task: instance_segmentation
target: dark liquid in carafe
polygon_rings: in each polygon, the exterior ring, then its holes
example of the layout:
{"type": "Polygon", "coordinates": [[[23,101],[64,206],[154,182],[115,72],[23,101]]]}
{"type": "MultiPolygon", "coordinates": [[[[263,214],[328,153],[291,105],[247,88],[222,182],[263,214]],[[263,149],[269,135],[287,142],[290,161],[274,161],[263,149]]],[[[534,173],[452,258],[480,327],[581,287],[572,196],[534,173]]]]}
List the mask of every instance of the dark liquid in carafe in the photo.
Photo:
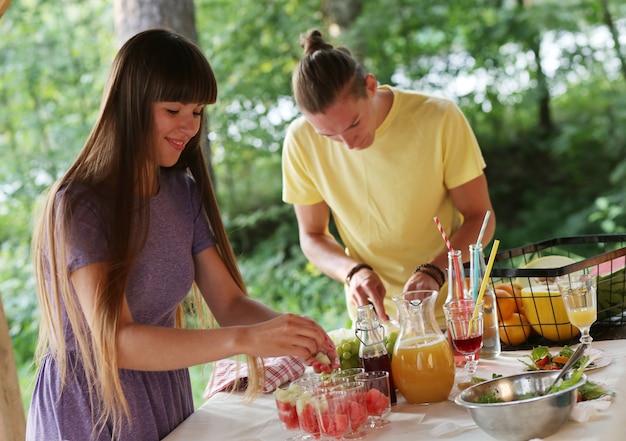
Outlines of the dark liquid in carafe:
{"type": "Polygon", "coordinates": [[[361,366],[367,371],[385,371],[389,372],[389,386],[390,400],[392,404],[396,404],[397,402],[396,390],[391,371],[391,365],[390,360],[388,355],[381,355],[381,356],[366,358],[360,358],[361,366]]]}

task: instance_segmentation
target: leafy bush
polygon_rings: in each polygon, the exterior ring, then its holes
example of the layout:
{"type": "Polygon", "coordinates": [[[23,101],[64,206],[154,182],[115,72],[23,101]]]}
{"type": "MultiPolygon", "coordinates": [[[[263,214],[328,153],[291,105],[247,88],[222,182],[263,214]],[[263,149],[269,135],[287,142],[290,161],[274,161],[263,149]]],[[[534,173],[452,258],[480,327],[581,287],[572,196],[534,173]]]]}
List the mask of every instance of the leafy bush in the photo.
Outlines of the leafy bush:
{"type": "Polygon", "coordinates": [[[291,240],[289,231],[294,226],[282,223],[269,238],[250,255],[240,259],[240,266],[251,296],[280,311],[307,315],[317,321],[327,330],[345,327],[349,321],[342,284],[331,279],[324,275],[306,260],[298,245],[291,240]]]}

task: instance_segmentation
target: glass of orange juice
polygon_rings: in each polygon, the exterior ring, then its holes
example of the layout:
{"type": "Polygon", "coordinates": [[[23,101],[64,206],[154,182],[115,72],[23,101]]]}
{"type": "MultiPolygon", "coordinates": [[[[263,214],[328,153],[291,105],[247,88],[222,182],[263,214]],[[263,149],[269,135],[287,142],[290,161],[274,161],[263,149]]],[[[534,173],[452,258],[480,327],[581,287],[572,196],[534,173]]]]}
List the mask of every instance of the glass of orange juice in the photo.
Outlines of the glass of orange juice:
{"type": "Polygon", "coordinates": [[[593,339],[590,334],[591,325],[597,320],[596,281],[595,275],[591,274],[583,274],[579,275],[574,274],[562,276],[557,282],[557,285],[567,312],[568,317],[572,325],[576,326],[581,332],[580,343],[590,345],[593,339]]]}

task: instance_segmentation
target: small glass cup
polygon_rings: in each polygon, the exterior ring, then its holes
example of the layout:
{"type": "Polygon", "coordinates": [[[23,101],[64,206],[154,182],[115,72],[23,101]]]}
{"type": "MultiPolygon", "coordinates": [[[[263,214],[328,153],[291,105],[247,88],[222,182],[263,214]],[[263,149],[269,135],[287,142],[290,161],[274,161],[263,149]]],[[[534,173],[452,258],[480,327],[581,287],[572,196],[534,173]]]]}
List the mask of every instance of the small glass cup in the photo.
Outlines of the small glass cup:
{"type": "Polygon", "coordinates": [[[316,411],[321,435],[326,439],[337,440],[341,440],[350,431],[350,425],[346,395],[344,391],[334,391],[326,390],[312,396],[311,401],[316,411]]]}
{"type": "MultiPolygon", "coordinates": [[[[357,368],[338,369],[331,374],[331,377],[335,379],[346,379],[346,381],[353,382],[356,375],[365,372],[365,368],[359,367],[357,368]]],[[[343,380],[338,380],[341,381],[343,380]]]]}
{"type": "MultiPolygon", "coordinates": [[[[298,398],[304,389],[289,384],[278,388],[274,392],[274,396],[279,419],[284,430],[294,432],[299,432],[300,428],[299,418],[297,413],[296,402],[298,398]]],[[[296,441],[301,440],[300,433],[298,433],[286,439],[289,441],[296,441]]]]}
{"type": "Polygon", "coordinates": [[[366,396],[366,404],[368,416],[368,420],[367,427],[372,428],[382,428],[391,422],[386,418],[390,415],[391,407],[389,373],[386,371],[368,371],[355,375],[355,380],[364,384],[366,396]]]}
{"type": "Polygon", "coordinates": [[[366,399],[366,391],[364,383],[355,381],[340,384],[330,388],[329,392],[333,393],[338,391],[345,394],[347,410],[350,426],[348,432],[343,437],[344,440],[351,440],[362,439],[367,435],[367,431],[363,429],[368,420],[367,404],[366,399]]]}
{"type": "Polygon", "coordinates": [[[322,390],[317,388],[317,386],[306,387],[308,388],[296,399],[296,409],[298,417],[300,431],[301,431],[299,440],[314,440],[320,438],[320,430],[317,412],[313,398],[316,394],[321,394],[322,390]]]}
{"type": "Polygon", "coordinates": [[[288,385],[277,389],[274,393],[279,414],[279,418],[283,424],[284,429],[295,431],[298,430],[296,434],[288,438],[287,441],[306,441],[318,439],[320,436],[319,426],[315,409],[311,404],[311,396],[319,391],[324,389],[330,386],[330,384],[324,384],[324,376],[317,374],[306,374],[293,381],[288,385]],[[295,419],[297,422],[297,427],[293,428],[294,417],[293,412],[295,412],[295,419]]]}

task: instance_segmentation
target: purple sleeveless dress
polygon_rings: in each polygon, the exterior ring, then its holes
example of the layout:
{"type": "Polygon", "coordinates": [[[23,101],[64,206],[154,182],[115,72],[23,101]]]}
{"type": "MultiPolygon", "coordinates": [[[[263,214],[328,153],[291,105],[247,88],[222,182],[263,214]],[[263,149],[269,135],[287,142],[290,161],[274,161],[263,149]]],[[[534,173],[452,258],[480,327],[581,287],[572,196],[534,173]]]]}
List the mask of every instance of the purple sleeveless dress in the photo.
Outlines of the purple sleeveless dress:
{"type": "MultiPolygon", "coordinates": [[[[73,441],[154,441],[162,439],[194,411],[189,373],[187,369],[154,372],[146,371],[120,370],[121,381],[131,410],[132,422],[123,426],[123,433],[112,435],[109,424],[103,431],[94,433],[93,413],[97,418],[99,411],[90,406],[82,365],[75,352],[70,350],[68,354],[68,378],[65,388],[61,391],[57,364],[50,354],[45,358],[37,377],[27,421],[27,441],[50,441],[66,440],[73,441]]],[[[127,299],[134,321],[157,326],[174,327],[176,307],[190,290],[194,276],[193,256],[214,244],[214,240],[202,210],[194,180],[181,171],[161,168],[161,185],[159,194],[150,200],[150,224],[146,245],[132,273],[127,292],[127,299]]],[[[69,266],[71,270],[106,259],[107,228],[97,201],[87,201],[78,208],[76,219],[76,234],[72,235],[69,266]]],[[[72,341],[71,332],[65,321],[69,333],[68,344],[72,341]]]]}

